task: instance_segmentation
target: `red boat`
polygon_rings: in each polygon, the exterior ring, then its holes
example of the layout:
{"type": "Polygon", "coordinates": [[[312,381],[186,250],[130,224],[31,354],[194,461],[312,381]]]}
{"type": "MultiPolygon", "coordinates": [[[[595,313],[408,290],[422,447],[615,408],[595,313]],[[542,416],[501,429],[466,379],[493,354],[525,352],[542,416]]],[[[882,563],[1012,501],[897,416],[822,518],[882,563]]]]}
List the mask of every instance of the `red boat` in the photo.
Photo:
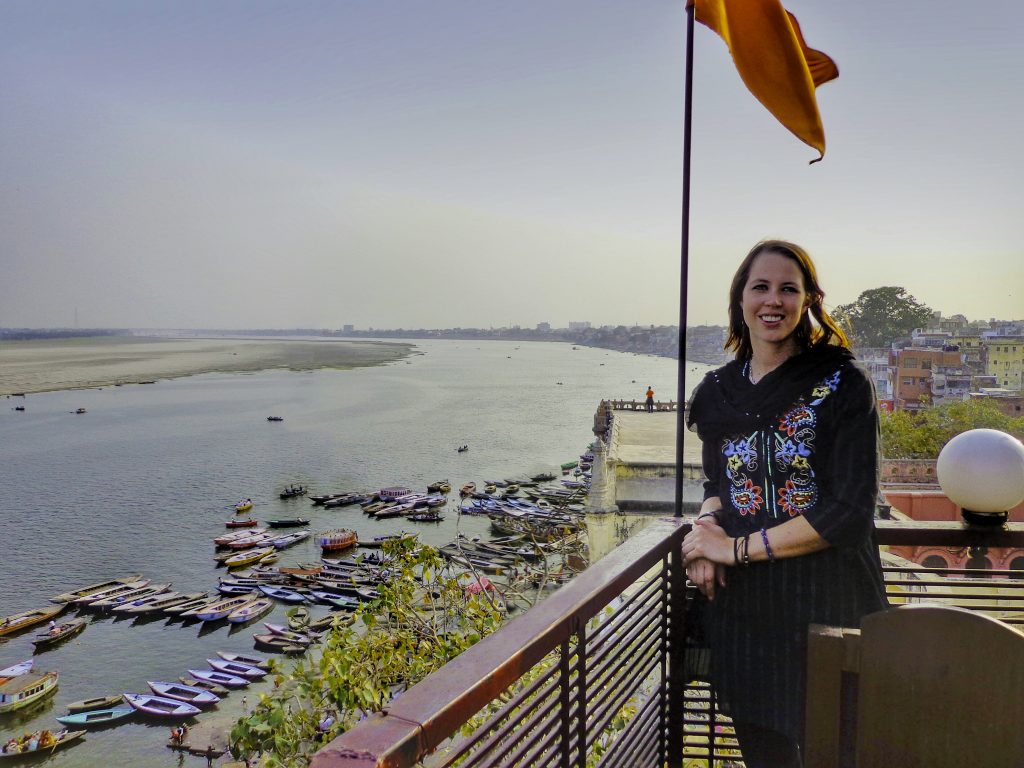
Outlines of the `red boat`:
{"type": "Polygon", "coordinates": [[[236,528],[257,526],[258,521],[255,519],[247,519],[239,520],[235,519],[224,522],[227,528],[236,528]]]}

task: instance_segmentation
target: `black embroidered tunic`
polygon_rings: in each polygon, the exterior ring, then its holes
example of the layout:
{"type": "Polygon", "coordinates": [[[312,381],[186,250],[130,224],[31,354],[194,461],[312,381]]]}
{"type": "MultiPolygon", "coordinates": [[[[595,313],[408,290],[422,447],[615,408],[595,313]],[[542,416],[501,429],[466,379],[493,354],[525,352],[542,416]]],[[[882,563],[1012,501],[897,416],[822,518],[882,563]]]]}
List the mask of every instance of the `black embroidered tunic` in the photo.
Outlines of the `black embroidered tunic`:
{"type": "Polygon", "coordinates": [[[858,628],[862,616],[887,607],[873,522],[878,485],[878,418],[873,383],[844,349],[829,347],[808,350],[790,359],[755,385],[748,381],[745,362],[735,361],[707,375],[694,394],[690,417],[703,442],[705,499],[718,496],[723,506],[716,516],[730,537],[758,534],[801,514],[830,547],[804,556],[727,568],[726,588],[718,588],[705,613],[705,630],[712,649],[712,671],[721,709],[735,719],[774,729],[802,743],[804,711],[806,638],[810,622],[858,628]]]}

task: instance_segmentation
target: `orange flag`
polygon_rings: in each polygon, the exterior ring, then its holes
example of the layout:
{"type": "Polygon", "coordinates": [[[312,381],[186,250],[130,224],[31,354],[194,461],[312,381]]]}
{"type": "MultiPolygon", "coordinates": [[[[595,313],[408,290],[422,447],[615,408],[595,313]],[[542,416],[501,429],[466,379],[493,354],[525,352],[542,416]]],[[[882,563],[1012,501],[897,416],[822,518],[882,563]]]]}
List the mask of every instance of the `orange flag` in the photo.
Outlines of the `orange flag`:
{"type": "Polygon", "coordinates": [[[713,30],[726,42],[740,76],[753,95],[788,129],[801,140],[817,150],[820,155],[815,162],[824,156],[825,142],[824,132],[815,97],[815,87],[838,77],[838,69],[834,61],[825,54],[806,45],[795,17],[786,10],[778,0],[690,0],[695,3],[696,20],[713,30]]]}

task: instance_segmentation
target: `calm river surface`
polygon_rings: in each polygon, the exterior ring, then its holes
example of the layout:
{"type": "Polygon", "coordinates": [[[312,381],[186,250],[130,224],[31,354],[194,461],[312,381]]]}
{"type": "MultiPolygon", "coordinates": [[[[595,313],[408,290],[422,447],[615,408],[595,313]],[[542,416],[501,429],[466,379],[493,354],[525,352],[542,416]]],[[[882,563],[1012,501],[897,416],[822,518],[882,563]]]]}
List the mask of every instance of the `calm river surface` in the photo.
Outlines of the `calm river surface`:
{"type": "MultiPolygon", "coordinates": [[[[257,520],[308,515],[314,531],[337,526],[354,527],[362,539],[403,529],[419,531],[428,544],[449,542],[458,530],[471,534],[486,530],[486,519],[456,516],[453,503],[443,524],[416,524],[401,518],[374,522],[355,507],[325,510],[304,499],[281,501],[277,493],[289,483],[305,484],[314,492],[375,489],[398,483],[422,490],[429,481],[447,478],[453,485],[556,471],[560,463],[576,458],[590,442],[593,413],[601,398],[641,398],[648,384],[665,400],[675,398],[676,362],[672,360],[550,343],[442,341],[417,341],[414,355],[384,367],[298,373],[212,374],[140,385],[39,394],[0,400],[0,615],[46,606],[54,594],[108,578],[137,573],[179,591],[212,590],[223,571],[214,567],[212,538],[222,533],[237,501],[251,496],[257,520]],[[267,415],[282,415],[284,422],[268,423],[267,415]]],[[[153,620],[146,622],[95,616],[81,635],[37,657],[36,669],[60,672],[58,694],[22,714],[0,717],[0,740],[28,730],[54,726],[70,701],[112,693],[146,691],[146,680],[173,681],[189,668],[203,668],[217,650],[253,652],[252,636],[260,624],[244,628],[153,620]]],[[[83,741],[46,761],[55,766],[205,764],[199,757],[181,757],[165,748],[168,725],[137,720],[115,728],[90,732],[83,741]]],[[[32,630],[0,642],[0,669],[32,656],[32,630]]],[[[242,693],[235,692],[199,721],[229,723],[240,714],[242,693]]],[[[279,564],[316,561],[320,552],[309,540],[284,551],[279,564]]],[[[283,621],[286,610],[280,606],[263,620],[283,621]]]]}

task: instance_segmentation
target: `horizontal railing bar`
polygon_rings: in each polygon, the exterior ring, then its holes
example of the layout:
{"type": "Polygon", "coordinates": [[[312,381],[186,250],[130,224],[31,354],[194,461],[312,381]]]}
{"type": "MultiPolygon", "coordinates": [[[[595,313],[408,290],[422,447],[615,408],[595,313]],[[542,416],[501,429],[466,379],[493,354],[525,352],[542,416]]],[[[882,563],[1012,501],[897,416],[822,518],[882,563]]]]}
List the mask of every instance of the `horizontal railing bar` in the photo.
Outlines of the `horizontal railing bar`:
{"type": "Polygon", "coordinates": [[[1024,523],[1007,523],[1001,526],[984,527],[976,526],[969,526],[962,522],[942,521],[910,522],[887,520],[876,520],[875,525],[878,544],[885,546],[945,546],[956,548],[975,546],[1002,547],[1024,547],[1024,523]]]}
{"type": "Polygon", "coordinates": [[[1012,603],[1024,601],[1024,594],[995,594],[991,593],[977,594],[954,590],[937,591],[931,590],[924,592],[886,591],[890,597],[903,597],[919,601],[931,599],[940,599],[954,598],[960,600],[1002,600],[1012,603]]]}

